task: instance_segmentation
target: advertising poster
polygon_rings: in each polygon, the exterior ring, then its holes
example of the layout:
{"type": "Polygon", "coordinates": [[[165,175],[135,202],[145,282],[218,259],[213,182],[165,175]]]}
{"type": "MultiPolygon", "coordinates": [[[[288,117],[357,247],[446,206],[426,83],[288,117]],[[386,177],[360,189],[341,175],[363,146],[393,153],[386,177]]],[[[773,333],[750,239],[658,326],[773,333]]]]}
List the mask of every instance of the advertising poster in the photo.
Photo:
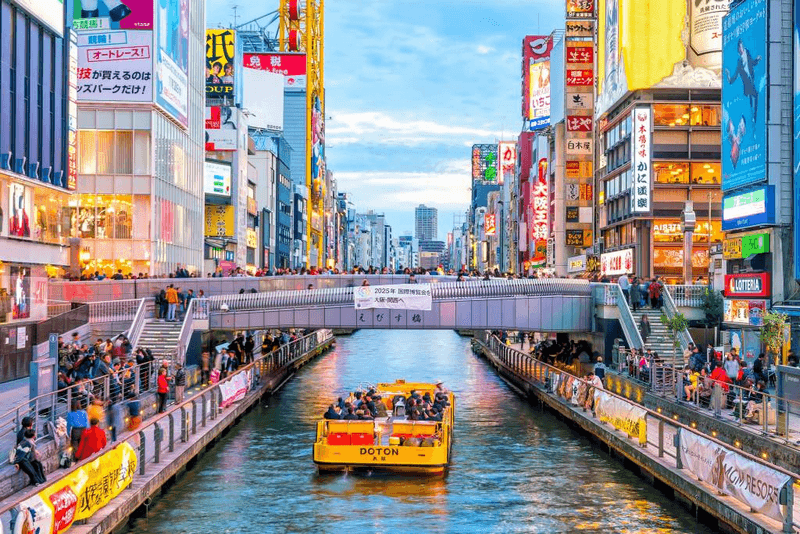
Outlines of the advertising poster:
{"type": "Polygon", "coordinates": [[[153,36],[151,31],[109,31],[107,32],[78,33],[78,46],[77,97],[79,101],[86,102],[108,101],[117,102],[152,102],[152,85],[153,69],[152,40],[153,36]]]}
{"type": "Polygon", "coordinates": [[[528,122],[531,130],[542,128],[550,125],[550,57],[553,45],[553,40],[550,35],[534,35],[523,38],[522,59],[522,93],[523,97],[522,108],[523,120],[528,122]]]}
{"type": "Polygon", "coordinates": [[[76,31],[86,30],[153,30],[153,0],[102,0],[74,0],[73,26],[76,31]]]}
{"type": "Polygon", "coordinates": [[[495,184],[498,178],[498,144],[480,144],[472,146],[472,173],[473,181],[495,184]]]}
{"type": "Polygon", "coordinates": [[[302,53],[246,53],[243,58],[243,64],[245,69],[259,70],[280,74],[284,76],[284,89],[305,89],[306,85],[306,54],[302,53]]]}
{"type": "Polygon", "coordinates": [[[31,275],[29,267],[12,265],[9,272],[12,285],[12,319],[22,319],[29,318],[31,314],[30,306],[31,304],[30,293],[31,275]]]}
{"type": "Polygon", "coordinates": [[[189,0],[157,0],[158,41],[157,46],[156,81],[156,103],[166,111],[183,126],[188,126],[188,98],[189,28],[189,0]]]}
{"type": "Polygon", "coordinates": [[[235,65],[236,43],[235,31],[228,29],[207,29],[206,34],[206,97],[227,98],[233,98],[235,82],[235,65]]]}
{"type": "MultiPolygon", "coordinates": [[[[65,24],[64,15],[64,7],[63,0],[16,0],[16,3],[23,7],[27,11],[44,23],[59,36],[63,36],[65,24]]],[[[75,0],[77,4],[80,0],[75,0]]]]}
{"type": "Polygon", "coordinates": [[[430,284],[396,284],[398,285],[375,286],[363,286],[355,288],[354,295],[355,309],[398,309],[430,311],[432,307],[432,293],[430,284]]]}
{"type": "Polygon", "coordinates": [[[690,17],[689,23],[690,29],[689,35],[691,52],[698,58],[698,63],[707,68],[718,69],[721,57],[722,45],[722,20],[729,7],[729,0],[715,0],[701,2],[689,1],[690,17]]]}
{"type": "Polygon", "coordinates": [[[766,180],[766,113],[767,103],[766,78],[767,0],[753,0],[738,5],[723,21],[722,139],[722,190],[726,191],[766,180]]]}
{"type": "Polygon", "coordinates": [[[234,207],[230,205],[205,205],[205,236],[224,237],[234,235],[235,223],[235,216],[234,207]]]}
{"type": "Polygon", "coordinates": [[[513,181],[516,164],[517,154],[515,142],[500,142],[498,146],[500,164],[499,185],[503,185],[507,181],[513,181]]]}
{"type": "Polygon", "coordinates": [[[595,0],[567,0],[566,13],[566,18],[571,19],[592,18],[594,15],[595,0]]]}
{"type": "Polygon", "coordinates": [[[9,220],[8,230],[9,236],[18,237],[30,237],[30,227],[29,216],[32,210],[30,194],[27,188],[21,184],[11,183],[9,186],[9,208],[8,212],[9,220]]]}
{"type": "Polygon", "coordinates": [[[232,171],[230,163],[211,161],[204,161],[204,193],[214,195],[231,196],[231,177],[232,171]]]}
{"type": "Polygon", "coordinates": [[[315,97],[311,118],[311,165],[312,197],[316,202],[322,198],[322,187],[325,181],[326,172],[324,118],[321,109],[322,105],[319,97],[315,97]]]}
{"type": "Polygon", "coordinates": [[[244,68],[242,72],[242,107],[248,112],[247,123],[249,127],[273,130],[283,130],[285,78],[283,75],[263,70],[244,68]]]}
{"type": "Polygon", "coordinates": [[[238,130],[236,122],[236,109],[228,106],[212,106],[206,107],[205,126],[205,151],[235,151],[237,147],[238,130]]]}
{"type": "Polygon", "coordinates": [[[77,119],[78,63],[79,54],[77,33],[70,29],[68,43],[69,48],[68,57],[69,63],[67,109],[67,133],[68,137],[67,150],[67,170],[66,168],[67,180],[66,187],[71,191],[75,190],[77,186],[77,119]]]}

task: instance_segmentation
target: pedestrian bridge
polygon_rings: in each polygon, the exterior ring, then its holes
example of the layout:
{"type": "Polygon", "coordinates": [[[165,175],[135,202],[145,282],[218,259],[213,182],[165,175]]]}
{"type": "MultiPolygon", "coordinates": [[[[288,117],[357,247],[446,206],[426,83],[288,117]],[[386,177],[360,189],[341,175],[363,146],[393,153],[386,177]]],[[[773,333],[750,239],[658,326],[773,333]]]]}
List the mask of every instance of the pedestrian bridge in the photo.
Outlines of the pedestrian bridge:
{"type": "Polygon", "coordinates": [[[591,285],[586,281],[563,279],[509,279],[432,283],[432,308],[428,311],[377,309],[354,309],[354,287],[340,287],[299,291],[280,291],[211,296],[208,300],[208,328],[215,329],[258,330],[270,328],[387,329],[444,329],[471,330],[484,329],[525,330],[543,332],[588,332],[592,330],[593,304],[591,285]]]}

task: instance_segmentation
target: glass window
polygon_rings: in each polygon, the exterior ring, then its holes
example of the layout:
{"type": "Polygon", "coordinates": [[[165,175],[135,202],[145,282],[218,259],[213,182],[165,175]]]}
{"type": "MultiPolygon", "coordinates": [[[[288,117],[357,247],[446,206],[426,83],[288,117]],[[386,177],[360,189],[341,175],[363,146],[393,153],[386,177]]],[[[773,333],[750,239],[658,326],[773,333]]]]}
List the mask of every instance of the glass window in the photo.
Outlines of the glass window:
{"type": "Polygon", "coordinates": [[[699,126],[720,126],[720,106],[716,105],[693,105],[690,110],[691,118],[691,124],[699,126]]]}
{"type": "Polygon", "coordinates": [[[138,175],[149,174],[150,160],[150,134],[146,131],[136,131],[134,137],[134,150],[133,173],[138,175]]]}
{"type": "Polygon", "coordinates": [[[35,189],[34,204],[35,221],[33,221],[33,237],[38,241],[57,244],[63,244],[70,233],[70,225],[69,208],[63,207],[68,203],[62,195],[43,188],[35,189]]]}
{"type": "Polygon", "coordinates": [[[82,174],[96,174],[96,154],[97,150],[96,141],[96,130],[82,130],[78,132],[78,172],[82,174]]]}
{"type": "Polygon", "coordinates": [[[97,174],[113,174],[114,170],[113,164],[114,160],[114,130],[109,130],[107,131],[97,131],[97,174]]]}
{"type": "Polygon", "coordinates": [[[133,170],[133,131],[117,131],[115,139],[115,164],[117,174],[132,174],[133,170]]]}
{"type": "Polygon", "coordinates": [[[695,184],[720,184],[721,172],[721,164],[717,162],[700,162],[700,163],[691,163],[691,181],[695,184]]]}
{"type": "Polygon", "coordinates": [[[689,164],[681,162],[653,162],[654,182],[664,184],[689,184],[689,164]]]}
{"type": "Polygon", "coordinates": [[[653,124],[656,126],[668,126],[672,127],[688,125],[690,117],[688,104],[653,104],[653,124]]]}

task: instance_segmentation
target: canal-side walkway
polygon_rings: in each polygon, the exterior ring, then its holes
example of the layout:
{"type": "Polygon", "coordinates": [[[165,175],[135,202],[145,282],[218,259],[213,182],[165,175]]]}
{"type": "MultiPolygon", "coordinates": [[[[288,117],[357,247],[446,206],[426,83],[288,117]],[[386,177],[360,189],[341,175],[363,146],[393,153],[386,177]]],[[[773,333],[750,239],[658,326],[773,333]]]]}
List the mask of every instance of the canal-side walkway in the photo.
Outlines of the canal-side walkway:
{"type": "Polygon", "coordinates": [[[605,412],[602,422],[599,414],[572,403],[573,385],[577,391],[581,382],[564,371],[529,357],[526,353],[505,345],[487,332],[475,332],[474,350],[486,357],[504,378],[530,398],[536,400],[603,444],[657,487],[692,508],[720,530],[745,533],[782,532],[798,532],[793,520],[800,511],[794,495],[798,477],[793,471],[788,471],[718,440],[714,435],[703,435],[695,421],[694,425],[678,423],[679,416],[671,416],[639,406],[629,400],[610,392],[604,392],[606,399],[620,407],[611,418],[605,412]],[[753,508],[752,495],[748,494],[749,501],[742,500],[742,492],[736,489],[741,486],[749,491],[761,486],[762,480],[750,477],[753,486],[736,485],[734,475],[744,473],[744,468],[731,474],[728,461],[735,465],[747,465],[755,473],[783,481],[771,501],[776,505],[770,510],[762,507],[759,513],[753,508]],[[718,461],[721,467],[717,472],[718,486],[699,479],[697,465],[683,465],[688,458],[686,448],[692,442],[692,454],[697,454],[701,465],[711,465],[718,461]],[[684,454],[680,452],[682,438],[684,442],[684,454]],[[779,506],[780,501],[789,506],[779,506]]]}
{"type": "MultiPolygon", "coordinates": [[[[81,524],[75,523],[68,530],[75,533],[108,533],[121,529],[131,516],[148,507],[153,497],[166,488],[224,433],[265,396],[275,391],[302,366],[331,347],[335,341],[330,331],[320,330],[298,340],[276,352],[260,358],[218,383],[204,389],[192,397],[145,422],[141,428],[123,435],[118,443],[128,443],[136,452],[136,470],[129,485],[81,524]]],[[[51,478],[45,486],[27,488],[6,501],[0,512],[0,532],[13,532],[13,522],[28,504],[40,497],[46,501],[47,490],[74,471],[90,464],[109,451],[108,447],[104,451],[64,472],[58,479],[51,478]]],[[[87,497],[88,488],[76,488],[77,506],[87,497]]],[[[63,510],[53,514],[56,518],[64,516],[63,510]]]]}

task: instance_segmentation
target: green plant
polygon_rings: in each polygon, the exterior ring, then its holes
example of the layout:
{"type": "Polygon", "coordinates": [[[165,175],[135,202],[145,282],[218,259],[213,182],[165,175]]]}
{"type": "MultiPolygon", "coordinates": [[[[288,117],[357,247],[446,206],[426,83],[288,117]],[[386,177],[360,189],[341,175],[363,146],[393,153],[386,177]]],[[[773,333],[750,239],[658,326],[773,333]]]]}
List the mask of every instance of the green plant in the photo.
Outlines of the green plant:
{"type": "Polygon", "coordinates": [[[677,348],[679,344],[677,336],[679,332],[686,330],[688,326],[688,323],[685,317],[682,313],[676,313],[673,317],[669,317],[665,314],[661,314],[660,320],[672,334],[673,338],[674,347],[677,348]]]}
{"type": "Polygon", "coordinates": [[[705,315],[705,319],[704,322],[706,327],[714,327],[719,325],[723,317],[724,311],[724,301],[720,293],[706,288],[701,296],[702,302],[702,309],[705,315]]]}
{"type": "Polygon", "coordinates": [[[760,340],[767,346],[767,351],[777,356],[781,354],[784,341],[784,337],[788,318],[786,314],[768,311],[763,315],[763,324],[760,331],[760,340]]]}

